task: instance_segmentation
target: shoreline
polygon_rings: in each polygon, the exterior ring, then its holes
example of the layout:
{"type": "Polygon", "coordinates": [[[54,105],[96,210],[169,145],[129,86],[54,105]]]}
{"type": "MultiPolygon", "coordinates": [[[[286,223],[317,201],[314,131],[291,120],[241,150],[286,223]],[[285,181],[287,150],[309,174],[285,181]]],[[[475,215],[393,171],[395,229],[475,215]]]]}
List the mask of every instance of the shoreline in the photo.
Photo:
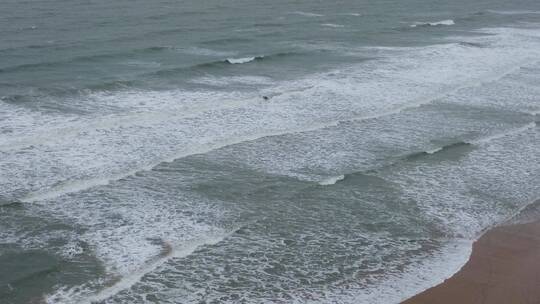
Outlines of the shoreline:
{"type": "Polygon", "coordinates": [[[480,304],[485,303],[496,304],[519,303],[540,303],[540,263],[537,262],[540,257],[540,220],[527,223],[509,223],[495,227],[489,230],[473,243],[472,253],[467,262],[460,270],[451,277],[440,284],[430,288],[402,302],[402,304],[480,304]]]}

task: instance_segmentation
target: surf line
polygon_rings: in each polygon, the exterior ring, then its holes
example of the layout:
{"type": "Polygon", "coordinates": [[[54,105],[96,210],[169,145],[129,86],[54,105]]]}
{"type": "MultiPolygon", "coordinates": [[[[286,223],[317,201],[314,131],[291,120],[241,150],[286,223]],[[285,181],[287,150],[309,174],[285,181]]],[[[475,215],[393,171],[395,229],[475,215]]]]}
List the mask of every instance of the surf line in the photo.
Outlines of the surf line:
{"type": "Polygon", "coordinates": [[[176,247],[166,241],[162,241],[163,245],[163,249],[162,252],[136,271],[116,280],[112,280],[112,285],[105,288],[92,295],[83,297],[86,298],[78,303],[85,304],[92,304],[103,301],[123,291],[132,287],[139,282],[147,274],[157,269],[168,261],[174,258],[184,258],[194,253],[201,247],[215,245],[228,237],[240,229],[242,227],[237,227],[231,231],[221,234],[219,234],[189,241],[180,247],[176,247]]]}
{"type": "MultiPolygon", "coordinates": [[[[459,141],[431,149],[412,153],[404,156],[400,159],[382,166],[379,169],[396,165],[404,160],[418,157],[424,155],[433,155],[445,150],[455,147],[464,146],[478,146],[491,143],[491,141],[503,138],[507,136],[515,135],[535,128],[537,123],[533,122],[520,127],[515,128],[499,133],[484,137],[468,140],[459,141]]],[[[372,168],[371,169],[354,172],[344,173],[342,175],[332,176],[319,181],[318,184],[322,186],[327,186],[335,184],[346,179],[349,175],[357,173],[365,174],[378,168],[372,168]]]]}
{"type": "Polygon", "coordinates": [[[169,163],[188,156],[207,153],[222,148],[246,142],[254,141],[263,138],[290,134],[310,132],[332,127],[336,127],[343,123],[375,119],[400,113],[406,110],[416,108],[442,98],[466,88],[477,87],[500,79],[522,68],[519,65],[504,72],[492,77],[483,79],[474,83],[461,85],[442,93],[415,101],[409,102],[393,109],[370,115],[352,117],[308,126],[301,126],[295,129],[274,130],[267,132],[243,136],[232,140],[223,140],[211,143],[207,143],[202,145],[196,149],[176,154],[172,156],[126,172],[106,177],[83,180],[78,180],[71,182],[66,182],[61,185],[42,191],[35,192],[28,195],[20,200],[21,202],[30,203],[59,197],[67,194],[80,192],[98,186],[103,186],[136,174],[142,171],[149,171],[163,163],[169,163]]]}

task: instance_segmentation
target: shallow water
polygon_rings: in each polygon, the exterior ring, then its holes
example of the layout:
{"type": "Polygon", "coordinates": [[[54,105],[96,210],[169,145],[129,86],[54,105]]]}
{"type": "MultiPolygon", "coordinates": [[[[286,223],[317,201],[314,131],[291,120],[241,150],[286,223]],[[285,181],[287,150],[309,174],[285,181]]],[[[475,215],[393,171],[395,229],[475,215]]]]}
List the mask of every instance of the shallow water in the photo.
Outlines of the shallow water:
{"type": "Polygon", "coordinates": [[[506,2],[493,0],[434,3],[430,1],[341,1],[329,3],[305,1],[197,1],[25,1],[5,0],[0,8],[0,303],[335,303],[395,303],[434,284],[456,271],[468,257],[471,243],[482,231],[511,217],[540,197],[540,5],[534,1],[506,2]]]}

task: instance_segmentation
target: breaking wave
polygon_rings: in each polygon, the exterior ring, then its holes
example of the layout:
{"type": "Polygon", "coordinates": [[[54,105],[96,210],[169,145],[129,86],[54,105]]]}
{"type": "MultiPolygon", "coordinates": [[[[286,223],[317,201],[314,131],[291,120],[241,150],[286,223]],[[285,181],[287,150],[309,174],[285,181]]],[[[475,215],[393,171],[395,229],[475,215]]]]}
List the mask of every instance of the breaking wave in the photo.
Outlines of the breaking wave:
{"type": "Polygon", "coordinates": [[[448,26],[455,25],[455,24],[454,20],[450,19],[446,19],[448,20],[443,20],[435,22],[418,22],[411,25],[409,26],[415,28],[416,27],[435,26],[448,26]]]}
{"type": "Polygon", "coordinates": [[[260,60],[264,59],[264,56],[254,56],[256,57],[252,57],[234,58],[229,58],[224,61],[231,64],[242,64],[251,62],[256,60],[260,60]]]}

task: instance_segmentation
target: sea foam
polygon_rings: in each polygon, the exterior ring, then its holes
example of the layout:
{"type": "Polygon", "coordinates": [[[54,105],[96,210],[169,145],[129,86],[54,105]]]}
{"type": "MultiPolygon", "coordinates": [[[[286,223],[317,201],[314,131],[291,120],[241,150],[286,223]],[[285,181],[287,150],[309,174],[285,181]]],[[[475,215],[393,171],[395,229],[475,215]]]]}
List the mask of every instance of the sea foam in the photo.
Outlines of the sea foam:
{"type": "Polygon", "coordinates": [[[337,182],[345,179],[345,176],[343,175],[338,175],[340,176],[336,176],[330,177],[319,182],[320,185],[324,186],[336,184],[337,182]]]}
{"type": "Polygon", "coordinates": [[[435,22],[418,22],[411,25],[410,26],[410,27],[429,26],[443,26],[441,25],[448,26],[453,25],[455,24],[454,20],[450,19],[446,19],[448,20],[443,20],[435,22]]]}
{"type": "Polygon", "coordinates": [[[256,56],[254,57],[233,58],[229,58],[225,61],[231,64],[239,64],[248,63],[259,59],[263,59],[265,57],[263,56],[256,56]]]}

